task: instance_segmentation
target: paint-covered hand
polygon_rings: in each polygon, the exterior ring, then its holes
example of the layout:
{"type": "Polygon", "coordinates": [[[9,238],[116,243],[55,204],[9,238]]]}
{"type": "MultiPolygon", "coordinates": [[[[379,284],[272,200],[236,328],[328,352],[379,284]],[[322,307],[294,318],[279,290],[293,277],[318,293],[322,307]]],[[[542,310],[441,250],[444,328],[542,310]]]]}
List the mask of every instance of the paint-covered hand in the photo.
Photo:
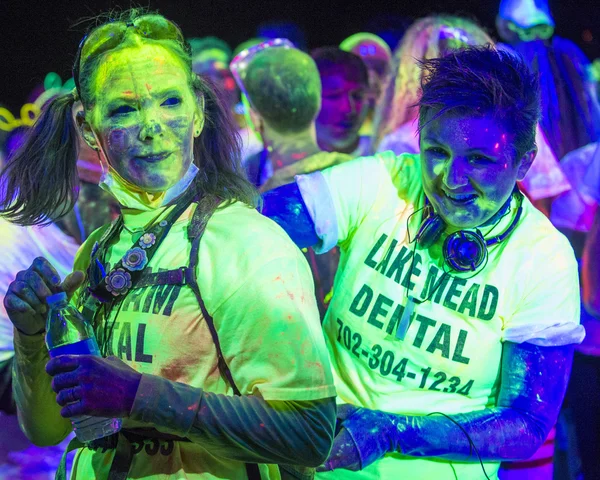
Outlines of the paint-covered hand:
{"type": "Polygon", "coordinates": [[[51,359],[46,366],[47,373],[53,377],[51,387],[57,393],[56,400],[62,408],[60,414],[66,418],[81,415],[108,417],[125,417],[129,416],[142,375],[115,357],[102,358],[97,356],[87,355],[62,355],[51,359]]]}
{"type": "Polygon", "coordinates": [[[395,428],[389,416],[382,412],[358,407],[351,405],[342,405],[338,407],[337,422],[337,434],[329,457],[323,466],[319,467],[317,471],[328,471],[340,468],[354,471],[358,471],[365,468],[392,450],[393,443],[390,439],[394,438],[391,430],[395,428]]]}
{"type": "Polygon", "coordinates": [[[83,283],[85,276],[82,272],[76,271],[67,276],[62,283],[59,275],[55,268],[44,257],[37,257],[28,269],[17,273],[15,280],[9,285],[4,301],[4,306],[11,322],[21,332],[27,335],[35,335],[43,332],[48,310],[46,298],[55,293],[62,291],[66,292],[69,298],[83,283]]]}

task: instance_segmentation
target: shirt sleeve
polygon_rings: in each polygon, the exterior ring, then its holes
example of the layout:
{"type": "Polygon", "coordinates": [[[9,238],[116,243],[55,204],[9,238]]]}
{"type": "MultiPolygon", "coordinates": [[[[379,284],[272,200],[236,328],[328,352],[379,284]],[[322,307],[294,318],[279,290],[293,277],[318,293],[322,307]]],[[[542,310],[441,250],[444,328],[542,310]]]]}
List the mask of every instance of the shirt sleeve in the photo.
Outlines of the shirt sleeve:
{"type": "Polygon", "coordinates": [[[242,393],[259,395],[267,401],[286,400],[314,400],[335,396],[330,364],[321,329],[310,270],[304,258],[293,245],[294,251],[287,255],[272,259],[259,267],[212,313],[208,302],[207,309],[213,317],[227,364],[238,387],[242,393]]]}
{"type": "Polygon", "coordinates": [[[581,343],[585,335],[585,330],[580,324],[580,294],[577,263],[572,250],[565,238],[561,236],[558,243],[552,243],[554,252],[546,248],[534,255],[532,261],[525,262],[528,279],[524,284],[526,289],[520,303],[511,317],[505,320],[503,328],[503,340],[518,343],[528,342],[540,346],[558,346],[581,343]]]}
{"type": "Polygon", "coordinates": [[[214,455],[242,461],[319,466],[325,459],[333,442],[335,423],[335,400],[331,398],[309,401],[278,401],[268,402],[258,396],[230,396],[205,392],[200,389],[152,375],[144,374],[141,379],[130,415],[131,419],[152,425],[159,430],[185,437],[201,445],[214,455]]]}
{"type": "Polygon", "coordinates": [[[368,214],[376,201],[382,184],[391,178],[384,161],[384,156],[392,161],[396,158],[392,151],[371,157],[362,157],[349,162],[307,175],[300,175],[295,178],[315,226],[316,233],[321,240],[320,244],[314,247],[317,253],[324,253],[338,244],[342,245],[350,241],[356,229],[368,214]]]}

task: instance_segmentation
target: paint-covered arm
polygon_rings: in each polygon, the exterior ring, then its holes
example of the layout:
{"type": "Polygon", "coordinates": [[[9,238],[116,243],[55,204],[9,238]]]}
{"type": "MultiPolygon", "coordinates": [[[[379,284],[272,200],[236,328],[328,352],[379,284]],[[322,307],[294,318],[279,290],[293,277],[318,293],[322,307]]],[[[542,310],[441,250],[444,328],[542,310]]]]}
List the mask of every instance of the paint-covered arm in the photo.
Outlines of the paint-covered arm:
{"type": "Polygon", "coordinates": [[[600,208],[596,212],[592,226],[586,238],[583,258],[582,277],[582,291],[583,301],[587,311],[597,318],[600,318],[600,208]]]}
{"type": "Polygon", "coordinates": [[[433,411],[427,416],[396,415],[362,408],[342,407],[342,428],[335,442],[332,453],[325,465],[325,469],[344,468],[355,470],[364,468],[389,452],[399,452],[405,455],[419,457],[432,456],[464,461],[479,461],[474,449],[473,444],[484,461],[515,460],[529,458],[542,444],[556,421],[566,388],[571,367],[573,351],[573,345],[544,347],[527,343],[517,344],[505,341],[503,348],[501,386],[495,407],[460,414],[446,415],[433,411]]]}
{"type": "Polygon", "coordinates": [[[159,376],[142,375],[130,417],[135,420],[151,424],[160,430],[186,437],[201,445],[214,455],[247,462],[292,464],[308,466],[319,466],[328,455],[333,439],[333,427],[335,423],[335,399],[331,398],[307,401],[267,401],[257,396],[234,397],[205,392],[201,389],[168,380],[159,376]]]}
{"type": "Polygon", "coordinates": [[[44,334],[40,334],[28,336],[20,333],[15,328],[14,339],[15,352],[13,374],[13,393],[16,404],[21,428],[30,440],[35,444],[41,446],[55,445],[64,439],[72,430],[70,421],[60,416],[60,407],[56,402],[56,395],[51,388],[51,377],[45,372],[45,366],[49,359],[49,354],[44,342],[44,334]]]}
{"type": "MultiPolygon", "coordinates": [[[[335,409],[333,379],[316,306],[310,270],[302,255],[285,234],[271,223],[253,212],[252,218],[240,219],[236,226],[242,231],[249,230],[248,224],[262,224],[266,231],[256,230],[252,249],[246,254],[233,247],[233,238],[211,237],[209,230],[203,238],[205,250],[200,251],[200,265],[207,264],[204,255],[211,255],[213,269],[198,270],[199,285],[206,285],[202,292],[208,314],[212,316],[222,350],[232,377],[242,395],[237,397],[215,393],[154,376],[144,375],[139,384],[131,412],[132,418],[189,438],[220,457],[263,463],[277,463],[316,466],[327,458],[334,437],[335,409]],[[212,254],[218,247],[230,251],[237,251],[235,278],[230,277],[232,260],[229,256],[212,254]],[[226,288],[232,289],[222,296],[226,288]]],[[[213,227],[218,228],[220,220],[215,215],[213,227]]]]}
{"type": "Polygon", "coordinates": [[[294,182],[269,191],[263,194],[263,203],[262,214],[272,219],[282,227],[299,248],[304,248],[312,246],[319,242],[319,238],[315,229],[315,225],[310,215],[297,183],[294,182]]]}
{"type": "Polygon", "coordinates": [[[377,203],[398,196],[398,188],[405,190],[404,183],[409,176],[404,174],[403,169],[415,164],[416,158],[409,156],[397,157],[391,151],[376,156],[359,158],[308,174],[297,175],[293,183],[271,190],[263,195],[264,205],[262,213],[280,225],[300,248],[312,246],[317,254],[325,253],[337,245],[343,248],[352,238],[357,228],[371,214],[377,203]],[[399,184],[395,184],[392,178],[400,178],[399,184]]]}

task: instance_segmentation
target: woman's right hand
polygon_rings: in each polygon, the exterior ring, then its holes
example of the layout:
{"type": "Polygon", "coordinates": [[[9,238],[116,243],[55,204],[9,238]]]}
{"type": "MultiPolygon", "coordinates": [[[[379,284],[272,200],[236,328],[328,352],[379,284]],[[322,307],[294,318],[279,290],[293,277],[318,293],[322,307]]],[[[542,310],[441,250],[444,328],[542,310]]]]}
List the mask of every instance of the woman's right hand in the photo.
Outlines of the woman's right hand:
{"type": "Polygon", "coordinates": [[[33,335],[42,332],[45,327],[47,308],[46,297],[64,290],[69,298],[82,283],[85,277],[83,272],[76,271],[67,276],[62,284],[59,273],[44,257],[37,257],[27,270],[18,272],[14,281],[9,285],[7,293],[4,299],[4,306],[13,325],[21,332],[28,335],[33,335]]]}

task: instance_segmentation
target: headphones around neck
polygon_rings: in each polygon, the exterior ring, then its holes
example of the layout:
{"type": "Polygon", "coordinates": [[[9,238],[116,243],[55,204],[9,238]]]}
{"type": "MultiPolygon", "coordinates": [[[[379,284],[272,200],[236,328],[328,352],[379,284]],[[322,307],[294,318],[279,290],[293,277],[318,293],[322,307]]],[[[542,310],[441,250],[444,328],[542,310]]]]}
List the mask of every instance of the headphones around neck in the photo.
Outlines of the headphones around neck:
{"type": "MultiPolygon", "coordinates": [[[[452,270],[458,272],[475,272],[488,258],[488,247],[502,242],[514,231],[520,219],[522,212],[523,193],[516,189],[504,206],[499,210],[497,223],[509,206],[514,194],[517,199],[518,208],[514,219],[504,232],[499,235],[486,240],[479,229],[471,230],[460,230],[447,236],[444,242],[442,251],[446,265],[452,270]]],[[[421,248],[427,249],[437,242],[446,228],[446,223],[433,209],[427,198],[425,198],[424,217],[416,237],[417,245],[421,248]]]]}

